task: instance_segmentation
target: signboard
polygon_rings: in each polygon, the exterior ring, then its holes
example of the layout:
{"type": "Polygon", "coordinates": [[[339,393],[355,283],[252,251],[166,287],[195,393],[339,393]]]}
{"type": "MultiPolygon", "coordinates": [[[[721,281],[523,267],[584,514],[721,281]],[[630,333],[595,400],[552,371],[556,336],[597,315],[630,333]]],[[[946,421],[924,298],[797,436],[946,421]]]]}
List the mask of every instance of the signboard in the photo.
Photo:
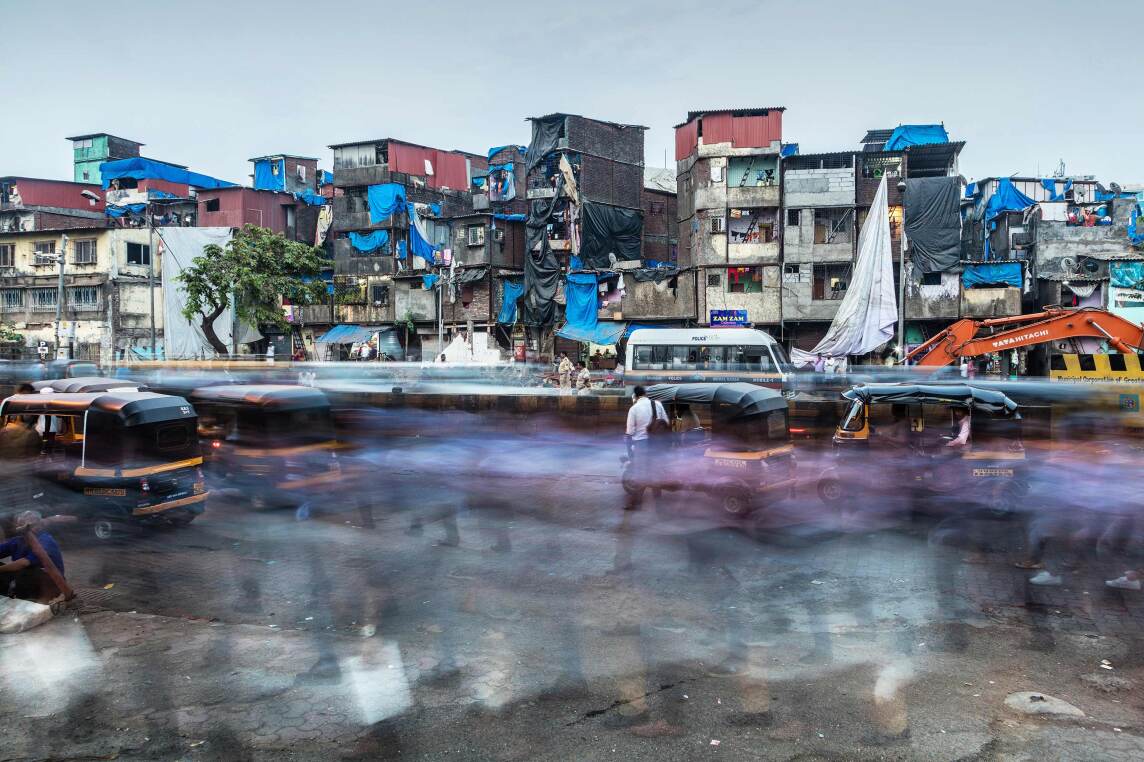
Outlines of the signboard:
{"type": "Polygon", "coordinates": [[[746,309],[740,310],[709,310],[709,324],[713,327],[727,327],[744,326],[748,325],[748,314],[746,309]]]}

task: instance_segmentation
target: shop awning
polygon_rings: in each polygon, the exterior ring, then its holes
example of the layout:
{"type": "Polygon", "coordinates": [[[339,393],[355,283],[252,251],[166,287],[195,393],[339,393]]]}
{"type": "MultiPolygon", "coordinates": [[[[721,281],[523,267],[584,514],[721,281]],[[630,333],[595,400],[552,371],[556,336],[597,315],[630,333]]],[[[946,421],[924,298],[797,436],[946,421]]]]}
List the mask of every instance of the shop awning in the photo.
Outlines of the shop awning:
{"type": "Polygon", "coordinates": [[[355,325],[339,324],[332,328],[316,340],[317,343],[338,344],[348,344],[361,343],[367,341],[380,329],[355,325]]]}

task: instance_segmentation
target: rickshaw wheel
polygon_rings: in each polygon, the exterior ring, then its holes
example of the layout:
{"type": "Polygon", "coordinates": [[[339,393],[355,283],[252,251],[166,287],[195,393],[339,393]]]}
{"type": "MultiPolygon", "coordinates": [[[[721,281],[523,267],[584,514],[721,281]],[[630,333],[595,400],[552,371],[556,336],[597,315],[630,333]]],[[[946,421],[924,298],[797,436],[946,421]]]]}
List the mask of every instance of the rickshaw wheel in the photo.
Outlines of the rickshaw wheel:
{"type": "Polygon", "coordinates": [[[109,517],[102,516],[96,518],[92,523],[92,532],[96,539],[103,541],[110,541],[121,538],[125,532],[121,522],[109,517]]]}
{"type": "Polygon", "coordinates": [[[999,485],[989,493],[987,500],[987,508],[990,514],[998,518],[1006,518],[1013,515],[1022,495],[1022,491],[1016,485],[999,485]]]}
{"type": "Polygon", "coordinates": [[[749,515],[752,510],[751,502],[749,494],[744,491],[735,490],[727,492],[723,495],[721,503],[724,511],[728,514],[738,517],[743,517],[749,515]]]}
{"type": "Polygon", "coordinates": [[[817,486],[817,493],[820,500],[824,503],[830,505],[840,503],[844,497],[844,491],[841,483],[838,479],[832,478],[823,478],[818,481],[817,486]]]}

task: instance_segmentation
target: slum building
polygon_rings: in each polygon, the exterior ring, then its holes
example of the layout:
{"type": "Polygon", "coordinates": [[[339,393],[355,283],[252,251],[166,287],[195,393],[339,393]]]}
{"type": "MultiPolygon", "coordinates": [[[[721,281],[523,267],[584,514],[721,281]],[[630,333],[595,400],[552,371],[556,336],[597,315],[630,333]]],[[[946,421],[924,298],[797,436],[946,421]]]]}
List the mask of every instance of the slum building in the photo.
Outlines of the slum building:
{"type": "Polygon", "coordinates": [[[782,151],[782,107],[693,111],[675,129],[679,228],[678,263],[681,268],[696,268],[696,321],[703,326],[729,321],[750,323],[776,333],[783,313],[779,276],[781,257],[781,234],[779,220],[781,208],[780,162],[782,151]]]}
{"type": "Polygon", "coordinates": [[[333,219],[329,231],[333,254],[333,292],[326,315],[316,306],[302,311],[304,321],[329,341],[319,342],[321,359],[341,359],[352,345],[379,332],[395,332],[408,356],[420,356],[423,342],[429,352],[435,352],[438,314],[433,278],[434,254],[451,248],[451,219],[472,211],[472,178],[487,171],[488,157],[459,151],[438,149],[389,138],[330,145],[334,155],[333,219]]]}

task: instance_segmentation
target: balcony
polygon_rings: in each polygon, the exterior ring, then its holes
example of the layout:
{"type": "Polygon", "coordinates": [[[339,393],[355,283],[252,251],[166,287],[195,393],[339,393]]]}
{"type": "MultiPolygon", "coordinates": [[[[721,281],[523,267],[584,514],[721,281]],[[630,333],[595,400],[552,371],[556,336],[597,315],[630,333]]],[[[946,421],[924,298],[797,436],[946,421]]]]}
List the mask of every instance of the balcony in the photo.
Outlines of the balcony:
{"type": "Polygon", "coordinates": [[[779,207],[780,190],[779,185],[776,183],[768,186],[754,186],[732,187],[727,188],[726,203],[728,207],[735,208],[768,207],[779,207]]]}
{"type": "Polygon", "coordinates": [[[386,164],[352,167],[336,168],[334,172],[334,187],[350,187],[365,186],[386,183],[391,181],[391,175],[386,164]]]}

